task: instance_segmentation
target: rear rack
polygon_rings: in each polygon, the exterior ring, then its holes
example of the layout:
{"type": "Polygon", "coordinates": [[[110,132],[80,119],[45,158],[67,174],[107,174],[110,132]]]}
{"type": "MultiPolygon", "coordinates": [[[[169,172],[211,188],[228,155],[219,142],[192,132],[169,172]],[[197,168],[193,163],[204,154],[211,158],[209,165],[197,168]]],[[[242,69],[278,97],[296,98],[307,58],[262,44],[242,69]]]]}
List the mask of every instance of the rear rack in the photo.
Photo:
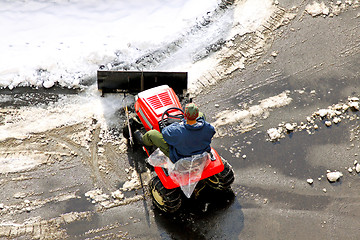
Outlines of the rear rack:
{"type": "Polygon", "coordinates": [[[187,85],[188,72],[160,72],[144,71],[146,72],[138,71],[113,71],[97,70],[97,77],[98,89],[102,91],[102,96],[106,93],[112,93],[116,92],[131,93],[136,94],[142,91],[158,86],[163,85],[167,85],[173,89],[176,94],[185,94],[187,90],[187,85]]]}

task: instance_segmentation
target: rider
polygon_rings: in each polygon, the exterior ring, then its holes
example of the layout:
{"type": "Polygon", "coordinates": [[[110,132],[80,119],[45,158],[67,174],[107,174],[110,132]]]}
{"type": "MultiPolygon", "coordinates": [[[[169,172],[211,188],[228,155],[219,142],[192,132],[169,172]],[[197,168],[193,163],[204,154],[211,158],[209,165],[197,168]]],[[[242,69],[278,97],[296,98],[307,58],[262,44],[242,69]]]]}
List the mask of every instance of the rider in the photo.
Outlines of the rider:
{"type": "Polygon", "coordinates": [[[187,157],[205,152],[210,152],[211,148],[210,147],[211,140],[215,132],[214,127],[206,121],[204,116],[199,110],[197,106],[193,102],[186,105],[184,114],[185,118],[180,122],[176,122],[164,128],[161,133],[156,130],[149,130],[143,137],[143,141],[145,145],[150,146],[154,145],[160,149],[165,155],[169,157],[172,162],[175,162],[182,158],[187,157]]]}

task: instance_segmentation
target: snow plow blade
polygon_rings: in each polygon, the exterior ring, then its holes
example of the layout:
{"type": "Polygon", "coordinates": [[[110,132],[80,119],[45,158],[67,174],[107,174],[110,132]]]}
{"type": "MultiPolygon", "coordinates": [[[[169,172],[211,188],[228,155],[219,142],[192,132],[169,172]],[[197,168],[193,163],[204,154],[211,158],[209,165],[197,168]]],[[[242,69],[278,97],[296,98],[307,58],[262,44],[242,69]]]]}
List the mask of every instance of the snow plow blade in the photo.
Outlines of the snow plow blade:
{"type": "Polygon", "coordinates": [[[98,89],[102,91],[102,96],[105,93],[112,93],[116,92],[131,93],[136,94],[142,91],[158,86],[163,85],[167,85],[173,89],[177,94],[184,94],[187,89],[187,80],[188,76],[187,72],[154,72],[146,71],[148,72],[134,71],[105,71],[99,70],[97,73],[97,77],[98,89]]]}

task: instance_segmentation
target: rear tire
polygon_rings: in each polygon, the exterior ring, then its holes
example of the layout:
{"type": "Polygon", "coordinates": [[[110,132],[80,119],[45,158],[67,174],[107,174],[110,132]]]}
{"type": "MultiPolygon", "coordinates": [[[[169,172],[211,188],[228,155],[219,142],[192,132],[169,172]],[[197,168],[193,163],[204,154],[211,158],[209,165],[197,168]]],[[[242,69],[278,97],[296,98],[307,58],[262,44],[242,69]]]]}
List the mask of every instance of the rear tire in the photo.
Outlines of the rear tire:
{"type": "Polygon", "coordinates": [[[150,180],[149,185],[150,194],[151,194],[154,205],[162,211],[165,212],[169,213],[173,213],[177,211],[181,206],[182,202],[182,197],[180,188],[170,189],[166,189],[161,182],[158,176],[155,176],[150,180]]]}
{"type": "Polygon", "coordinates": [[[234,181],[234,174],[233,170],[231,166],[225,159],[221,158],[224,165],[224,169],[223,171],[208,178],[206,180],[207,185],[216,190],[226,190],[230,188],[230,186],[234,181]]]}

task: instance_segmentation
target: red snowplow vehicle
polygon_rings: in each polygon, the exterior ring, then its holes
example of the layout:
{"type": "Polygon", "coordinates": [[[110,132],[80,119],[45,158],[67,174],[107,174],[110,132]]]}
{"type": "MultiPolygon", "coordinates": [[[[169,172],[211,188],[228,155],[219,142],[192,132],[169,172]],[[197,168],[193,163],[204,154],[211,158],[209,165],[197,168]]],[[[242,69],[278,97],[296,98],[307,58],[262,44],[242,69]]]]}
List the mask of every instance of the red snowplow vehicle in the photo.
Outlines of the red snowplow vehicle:
{"type": "MultiPolygon", "coordinates": [[[[189,198],[193,195],[198,193],[203,187],[208,186],[218,190],[225,190],[229,189],[234,180],[234,174],[231,166],[223,159],[219,155],[216,150],[212,148],[210,153],[205,153],[185,158],[173,163],[158,149],[151,153],[144,148],[148,156],[147,162],[153,166],[156,174],[150,181],[148,185],[153,201],[154,205],[164,212],[176,212],[181,206],[184,195],[189,198]]],[[[184,93],[187,87],[187,73],[176,73],[176,85],[171,77],[175,73],[169,73],[163,83],[169,83],[174,85],[178,94],[170,86],[166,84],[144,89],[138,93],[134,107],[137,117],[130,122],[129,118],[123,132],[124,136],[131,141],[138,139],[137,133],[145,132],[154,129],[160,132],[162,129],[176,121],[182,121],[184,114],[179,98],[184,98],[184,93]],[[141,123],[140,125],[131,123],[141,123]]],[[[142,73],[140,81],[144,87],[146,73],[142,73]]],[[[166,76],[168,73],[161,72],[162,76],[166,76]]],[[[124,75],[129,74],[129,72],[120,72],[124,75]]],[[[103,86],[107,84],[102,81],[103,86]]],[[[127,77],[121,76],[125,79],[127,77]]]]}

